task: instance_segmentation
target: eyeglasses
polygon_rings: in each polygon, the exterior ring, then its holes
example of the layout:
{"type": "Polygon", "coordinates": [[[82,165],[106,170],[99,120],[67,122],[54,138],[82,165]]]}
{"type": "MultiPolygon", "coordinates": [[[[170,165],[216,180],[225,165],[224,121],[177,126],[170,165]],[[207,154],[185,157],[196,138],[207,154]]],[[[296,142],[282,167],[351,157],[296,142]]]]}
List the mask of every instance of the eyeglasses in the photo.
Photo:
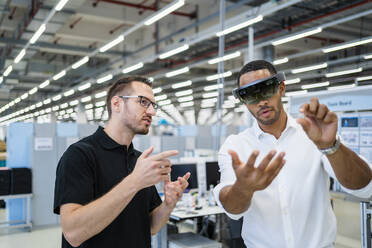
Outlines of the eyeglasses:
{"type": "Polygon", "coordinates": [[[151,100],[144,96],[117,96],[123,99],[132,98],[139,98],[139,101],[140,105],[146,108],[150,108],[149,107],[151,104],[152,106],[156,111],[158,108],[158,104],[155,104],[157,103],[151,101],[151,100]]]}
{"type": "Polygon", "coordinates": [[[239,88],[234,89],[232,93],[238,99],[245,104],[256,104],[263,100],[268,99],[275,95],[278,89],[280,83],[286,79],[284,73],[279,73],[270,77],[264,78],[243,86],[239,88]]]}

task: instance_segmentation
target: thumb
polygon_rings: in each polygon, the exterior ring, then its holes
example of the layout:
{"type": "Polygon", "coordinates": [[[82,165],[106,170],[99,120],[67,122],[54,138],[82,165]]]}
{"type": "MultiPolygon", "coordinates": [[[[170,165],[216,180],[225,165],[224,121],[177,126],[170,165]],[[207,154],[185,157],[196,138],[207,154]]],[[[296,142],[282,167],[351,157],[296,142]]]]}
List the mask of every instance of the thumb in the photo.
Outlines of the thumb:
{"type": "Polygon", "coordinates": [[[140,159],[144,159],[148,157],[149,157],[149,155],[153,152],[154,148],[152,145],[151,147],[150,147],[143,152],[139,158],[140,159]]]}
{"type": "Polygon", "coordinates": [[[241,164],[242,163],[239,158],[238,154],[234,151],[233,150],[229,150],[228,152],[232,159],[232,165],[234,170],[238,169],[238,168],[241,164]]]}

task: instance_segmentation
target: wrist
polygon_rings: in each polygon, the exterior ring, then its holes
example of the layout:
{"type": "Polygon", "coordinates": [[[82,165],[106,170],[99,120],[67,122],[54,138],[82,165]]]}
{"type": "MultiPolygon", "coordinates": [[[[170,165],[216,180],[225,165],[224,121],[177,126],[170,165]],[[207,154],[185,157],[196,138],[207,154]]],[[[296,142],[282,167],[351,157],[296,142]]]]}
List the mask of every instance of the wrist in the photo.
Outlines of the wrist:
{"type": "Polygon", "coordinates": [[[135,190],[137,192],[144,188],[144,187],[141,183],[141,179],[140,181],[134,173],[132,173],[128,175],[125,179],[129,183],[131,188],[135,190]]]}
{"type": "Polygon", "coordinates": [[[253,195],[254,191],[255,190],[251,189],[245,185],[243,185],[237,181],[233,184],[232,189],[232,190],[236,192],[240,195],[244,195],[245,197],[249,197],[253,195]]]}
{"type": "Polygon", "coordinates": [[[341,139],[339,135],[336,135],[335,139],[330,145],[318,146],[319,151],[323,154],[326,155],[331,155],[335,153],[339,148],[341,144],[341,139]]]}

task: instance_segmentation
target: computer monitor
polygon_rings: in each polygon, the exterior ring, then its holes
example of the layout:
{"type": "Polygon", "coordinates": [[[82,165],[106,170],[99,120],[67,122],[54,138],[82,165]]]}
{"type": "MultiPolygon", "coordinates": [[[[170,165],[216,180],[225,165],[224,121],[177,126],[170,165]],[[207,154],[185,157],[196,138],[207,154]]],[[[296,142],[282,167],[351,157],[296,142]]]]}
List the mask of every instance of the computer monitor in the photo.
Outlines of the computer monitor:
{"type": "Polygon", "coordinates": [[[219,169],[218,162],[214,161],[216,162],[206,162],[206,182],[207,190],[209,190],[210,186],[211,185],[215,186],[219,183],[220,179],[220,174],[219,169]]]}
{"type": "Polygon", "coordinates": [[[173,164],[171,167],[171,181],[175,181],[179,178],[177,177],[182,177],[188,172],[192,173],[191,174],[189,179],[188,180],[189,185],[188,185],[187,189],[194,189],[198,188],[197,172],[196,165],[197,164],[173,164]]]}

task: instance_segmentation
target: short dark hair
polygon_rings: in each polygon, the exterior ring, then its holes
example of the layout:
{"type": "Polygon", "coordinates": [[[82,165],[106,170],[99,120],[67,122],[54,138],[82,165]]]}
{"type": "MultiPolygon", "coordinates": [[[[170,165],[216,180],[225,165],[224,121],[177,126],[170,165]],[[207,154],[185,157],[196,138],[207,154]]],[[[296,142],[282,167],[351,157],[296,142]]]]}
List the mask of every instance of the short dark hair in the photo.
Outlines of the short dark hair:
{"type": "Polygon", "coordinates": [[[267,69],[270,73],[272,75],[277,74],[277,72],[275,68],[270,62],[263,60],[255,60],[246,64],[240,71],[238,75],[237,82],[238,87],[240,87],[240,77],[244,74],[249,72],[263,69],[267,69]]]}
{"type": "Polygon", "coordinates": [[[152,84],[150,80],[144,77],[138,76],[130,76],[132,77],[128,77],[122,78],[117,81],[109,88],[106,100],[106,105],[108,113],[109,119],[111,116],[112,112],[111,105],[111,99],[119,93],[124,91],[127,95],[131,93],[131,83],[135,81],[143,83],[151,87],[152,87],[152,84]]]}

